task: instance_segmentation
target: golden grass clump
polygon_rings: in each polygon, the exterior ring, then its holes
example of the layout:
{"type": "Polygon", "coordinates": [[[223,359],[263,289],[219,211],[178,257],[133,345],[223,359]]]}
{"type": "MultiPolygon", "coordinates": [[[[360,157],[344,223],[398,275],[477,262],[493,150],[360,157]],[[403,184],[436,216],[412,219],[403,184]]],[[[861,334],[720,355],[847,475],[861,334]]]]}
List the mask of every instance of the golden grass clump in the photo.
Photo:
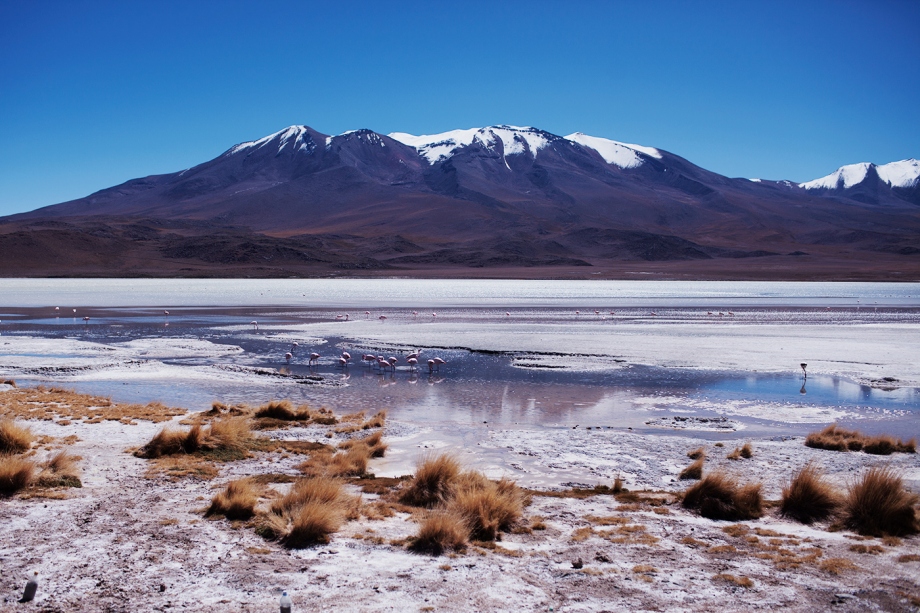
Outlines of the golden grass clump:
{"type": "Polygon", "coordinates": [[[753,457],[753,450],[751,444],[747,441],[740,449],[740,453],[741,457],[745,459],[749,459],[753,457]]]}
{"type": "Polygon", "coordinates": [[[520,489],[512,481],[505,479],[494,482],[487,479],[480,473],[466,473],[461,477],[458,490],[448,503],[447,508],[465,520],[472,537],[478,540],[494,540],[500,531],[506,531],[519,521],[523,514],[524,496],[520,489]]]}
{"type": "Polygon", "coordinates": [[[29,450],[35,437],[29,428],[16,425],[13,420],[5,419],[0,422],[0,454],[6,454],[21,453],[29,450]]]}
{"type": "Polygon", "coordinates": [[[410,549],[417,552],[439,555],[449,550],[461,550],[465,548],[470,532],[470,528],[463,517],[452,512],[436,511],[429,514],[422,522],[417,535],[411,540],[410,549]]]}
{"type": "Polygon", "coordinates": [[[7,379],[2,381],[3,384],[8,385],[14,388],[18,387],[17,386],[16,381],[12,379],[7,379]]]}
{"type": "Polygon", "coordinates": [[[82,487],[82,483],[80,479],[80,472],[77,463],[77,458],[64,451],[60,451],[51,458],[43,467],[37,478],[38,485],[45,487],[82,487]]]}
{"type": "Polygon", "coordinates": [[[679,477],[680,480],[697,480],[702,478],[704,462],[705,462],[705,456],[698,456],[696,460],[680,472],[679,477]]]}
{"type": "Polygon", "coordinates": [[[386,410],[381,410],[375,414],[372,418],[366,421],[362,424],[361,428],[365,430],[373,428],[380,428],[384,427],[387,414],[386,410]]]}
{"type": "Polygon", "coordinates": [[[920,532],[920,524],[914,507],[920,501],[920,497],[906,490],[900,476],[890,467],[873,467],[868,470],[860,480],[851,485],[843,507],[845,524],[860,534],[871,536],[903,536],[920,532]]]}
{"type": "Polygon", "coordinates": [[[292,520],[292,525],[290,529],[281,539],[282,544],[291,549],[301,549],[312,545],[329,543],[329,535],[337,531],[341,527],[344,517],[340,509],[334,506],[314,502],[310,502],[299,508],[292,520]]]}
{"type": "Polygon", "coordinates": [[[252,437],[248,422],[245,418],[228,418],[216,420],[205,428],[197,424],[192,426],[188,431],[179,430],[169,426],[162,429],[145,445],[134,454],[140,457],[153,459],[171,455],[202,453],[219,460],[231,460],[246,457],[246,449],[252,437]]]}
{"type": "Polygon", "coordinates": [[[886,435],[867,436],[857,431],[847,430],[840,428],[834,423],[821,430],[807,435],[805,445],[814,448],[837,451],[862,451],[876,455],[889,455],[896,452],[905,453],[916,453],[916,439],[905,441],[886,435]]]}
{"type": "Polygon", "coordinates": [[[328,536],[338,530],[345,519],[350,516],[357,516],[360,500],[347,494],[343,489],[341,481],[325,477],[313,477],[297,480],[287,494],[273,505],[270,513],[261,518],[257,530],[264,536],[271,538],[280,537],[283,544],[290,548],[302,548],[315,544],[328,542],[328,536]]]}
{"type": "Polygon", "coordinates": [[[11,496],[17,492],[27,487],[33,482],[35,469],[35,462],[14,456],[5,455],[0,457],[0,496],[6,497],[11,496]]]}
{"type": "Polygon", "coordinates": [[[831,516],[839,507],[841,503],[841,498],[831,485],[825,481],[821,472],[814,464],[809,463],[792,477],[787,486],[782,490],[781,514],[805,524],[810,524],[818,520],[823,520],[831,516]]]}
{"type": "Polygon", "coordinates": [[[727,573],[721,573],[711,577],[715,581],[720,581],[730,583],[730,584],[745,588],[752,588],[754,585],[753,581],[749,578],[745,576],[737,576],[727,573]]]}
{"type": "Polygon", "coordinates": [[[296,411],[291,402],[287,400],[277,401],[273,400],[259,407],[254,414],[254,418],[266,418],[287,421],[307,421],[311,419],[311,415],[309,411],[306,407],[299,407],[296,411]]]}
{"type": "Polygon", "coordinates": [[[763,515],[761,488],[760,483],[739,485],[735,479],[724,473],[718,472],[707,475],[683,493],[682,505],[686,508],[695,510],[702,516],[710,519],[735,521],[759,518],[763,515]]]}
{"type": "Polygon", "coordinates": [[[182,453],[188,454],[197,452],[201,447],[203,432],[201,426],[195,425],[187,431],[179,430],[169,426],[162,429],[145,445],[135,454],[139,457],[151,459],[182,453]]]}
{"type": "Polygon", "coordinates": [[[243,478],[230,482],[223,491],[214,496],[210,505],[205,514],[206,516],[217,515],[223,515],[230,520],[248,520],[254,515],[254,511],[258,498],[256,489],[252,480],[247,478],[243,478]]]}
{"type": "Polygon", "coordinates": [[[705,449],[704,447],[700,447],[687,453],[688,458],[695,460],[706,457],[705,449]]]}
{"type": "Polygon", "coordinates": [[[399,500],[406,504],[423,507],[431,507],[444,502],[449,498],[460,475],[460,464],[453,456],[446,454],[425,458],[418,466],[415,474],[408,487],[400,493],[399,500]]]}

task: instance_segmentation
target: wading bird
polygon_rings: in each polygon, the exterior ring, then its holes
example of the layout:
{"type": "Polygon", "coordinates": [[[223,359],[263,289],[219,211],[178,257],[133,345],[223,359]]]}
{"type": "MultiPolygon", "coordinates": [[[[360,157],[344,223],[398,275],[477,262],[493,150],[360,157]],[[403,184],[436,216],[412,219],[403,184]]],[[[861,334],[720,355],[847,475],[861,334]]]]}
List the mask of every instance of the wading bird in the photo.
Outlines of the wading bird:
{"type": "Polygon", "coordinates": [[[313,365],[315,365],[320,357],[320,354],[314,352],[310,354],[308,364],[313,365]]]}
{"type": "Polygon", "coordinates": [[[287,352],[284,357],[289,364],[293,356],[293,354],[289,352],[287,352]]]}

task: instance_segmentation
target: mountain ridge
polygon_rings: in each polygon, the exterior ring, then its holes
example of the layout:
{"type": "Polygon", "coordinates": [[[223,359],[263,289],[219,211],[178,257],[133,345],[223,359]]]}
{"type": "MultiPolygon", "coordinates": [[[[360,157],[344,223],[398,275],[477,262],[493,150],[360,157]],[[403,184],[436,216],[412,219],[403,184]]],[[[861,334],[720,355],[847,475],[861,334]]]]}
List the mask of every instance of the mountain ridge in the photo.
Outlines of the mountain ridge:
{"type": "Polygon", "coordinates": [[[821,179],[806,183],[730,178],[707,170],[669,151],[578,133],[561,136],[536,128],[499,125],[418,136],[396,132],[384,135],[363,128],[329,136],[304,125],[294,125],[255,140],[236,144],[213,159],[179,172],[137,178],[75,200],[0,219],[0,272],[21,270],[6,247],[29,251],[39,271],[52,233],[77,245],[90,239],[115,241],[97,248],[123,254],[113,259],[110,272],[125,271],[132,249],[152,252],[166,269],[251,265],[264,261],[296,272],[322,269],[401,270],[410,267],[598,267],[620,262],[683,262],[717,260],[742,271],[741,260],[795,258],[795,267],[807,259],[912,257],[920,236],[920,181],[910,179],[916,160],[881,165],[849,165],[821,179]],[[386,251],[398,244],[409,251],[386,251]]]}

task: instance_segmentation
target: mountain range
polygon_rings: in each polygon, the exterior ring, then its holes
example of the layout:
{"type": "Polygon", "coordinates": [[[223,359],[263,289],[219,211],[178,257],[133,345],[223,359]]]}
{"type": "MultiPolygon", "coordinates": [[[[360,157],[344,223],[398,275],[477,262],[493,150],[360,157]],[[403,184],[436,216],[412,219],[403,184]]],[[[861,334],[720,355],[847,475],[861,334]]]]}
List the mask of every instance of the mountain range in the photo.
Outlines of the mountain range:
{"type": "Polygon", "coordinates": [[[216,158],[180,172],[135,179],[75,200],[0,219],[0,274],[11,276],[304,276],[338,274],[405,274],[507,276],[623,276],[649,273],[674,278],[920,278],[920,163],[913,159],[881,165],[866,163],[844,166],[828,176],[803,183],[724,177],[665,150],[576,133],[562,137],[539,129],[500,125],[421,136],[356,130],[333,136],[295,125],[260,139],[235,145],[216,158]]]}

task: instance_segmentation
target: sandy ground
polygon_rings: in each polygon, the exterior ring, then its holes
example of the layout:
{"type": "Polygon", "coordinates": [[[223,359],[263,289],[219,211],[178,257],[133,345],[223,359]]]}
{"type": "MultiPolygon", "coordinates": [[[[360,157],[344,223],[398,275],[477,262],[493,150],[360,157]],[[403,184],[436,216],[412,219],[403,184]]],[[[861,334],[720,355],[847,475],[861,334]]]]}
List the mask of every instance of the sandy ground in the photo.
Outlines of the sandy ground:
{"type": "MultiPolygon", "coordinates": [[[[920,553],[918,537],[898,541],[861,540],[849,531],[828,532],[826,523],[808,527],[777,517],[774,508],[763,519],[739,523],[746,528],[723,531],[733,524],[700,518],[674,504],[654,506],[621,502],[606,494],[580,498],[535,495],[526,511],[527,523],[544,522],[545,530],[505,535],[495,550],[472,546],[464,553],[438,557],[416,555],[390,542],[413,535],[417,526],[406,516],[348,522],[328,545],[293,552],[264,540],[245,525],[203,518],[202,511],[217,489],[236,476],[269,473],[296,474],[297,457],[268,452],[222,466],[214,480],[147,478],[148,462],[125,452],[149,439],[161,426],[142,421],[133,426],[117,422],[57,424],[48,420],[27,423],[39,435],[79,437],[68,449],[82,457],[83,488],[65,490],[65,498],[0,499],[0,611],[275,611],[282,588],[292,592],[296,610],[417,611],[747,611],[756,609],[870,611],[914,611],[920,609],[920,561],[898,562],[900,556],[920,553]],[[35,603],[16,604],[27,575],[38,570],[40,585],[35,603]],[[854,566],[834,574],[821,565],[832,559],[846,559],[854,566]],[[745,588],[724,575],[752,582],[745,588]]],[[[484,444],[527,460],[509,474],[524,484],[558,473],[583,475],[573,485],[607,483],[619,473],[630,490],[680,491],[686,485],[675,480],[691,448],[706,446],[712,467],[724,466],[745,480],[761,480],[767,499],[776,499],[791,470],[814,458],[841,487],[870,465],[891,464],[903,472],[915,490],[920,479],[920,458],[912,453],[881,458],[859,453],[838,453],[805,448],[802,440],[753,440],[753,459],[728,461],[724,454],[749,439],[725,442],[725,448],[688,437],[642,435],[614,429],[588,429],[494,430],[484,444]]],[[[401,447],[411,426],[391,421],[386,430],[396,456],[417,452],[401,447]]],[[[321,431],[305,429],[280,432],[286,438],[321,439],[321,431]]],[[[371,469],[386,473],[387,458],[372,462],[371,469]]]]}

